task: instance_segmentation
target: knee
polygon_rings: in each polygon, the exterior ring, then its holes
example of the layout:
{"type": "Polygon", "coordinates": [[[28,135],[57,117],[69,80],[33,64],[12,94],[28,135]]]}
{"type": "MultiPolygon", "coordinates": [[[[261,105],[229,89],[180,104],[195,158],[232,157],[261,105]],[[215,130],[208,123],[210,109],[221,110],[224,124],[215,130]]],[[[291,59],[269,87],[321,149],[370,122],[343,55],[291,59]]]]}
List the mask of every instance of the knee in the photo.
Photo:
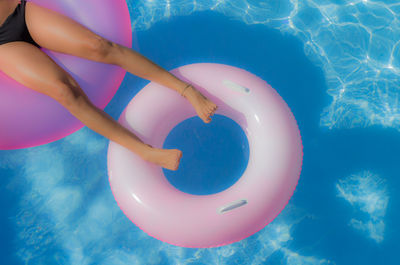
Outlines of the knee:
{"type": "Polygon", "coordinates": [[[94,36],[96,37],[91,38],[87,43],[88,50],[93,60],[99,61],[103,62],[108,60],[106,59],[109,59],[110,55],[115,47],[114,43],[106,39],[99,36],[94,36]]]}
{"type": "Polygon", "coordinates": [[[86,99],[86,95],[80,93],[80,90],[78,86],[70,82],[61,80],[57,82],[56,83],[52,91],[52,95],[51,96],[62,105],[68,109],[70,110],[78,106],[82,101],[86,99]]]}

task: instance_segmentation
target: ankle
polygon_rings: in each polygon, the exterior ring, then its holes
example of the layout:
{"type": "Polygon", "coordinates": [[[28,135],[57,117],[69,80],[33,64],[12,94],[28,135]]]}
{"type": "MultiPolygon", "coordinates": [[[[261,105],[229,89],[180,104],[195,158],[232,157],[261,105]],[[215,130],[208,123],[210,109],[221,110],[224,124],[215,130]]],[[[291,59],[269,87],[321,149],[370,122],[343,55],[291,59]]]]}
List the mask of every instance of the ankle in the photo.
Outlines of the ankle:
{"type": "Polygon", "coordinates": [[[187,98],[187,94],[191,92],[190,91],[194,89],[193,85],[191,84],[187,84],[183,90],[182,90],[180,94],[181,94],[182,97],[187,98]]]}
{"type": "Polygon", "coordinates": [[[143,145],[137,153],[143,160],[148,161],[149,161],[151,157],[151,153],[154,149],[151,145],[145,144],[143,144],[143,145]]]}

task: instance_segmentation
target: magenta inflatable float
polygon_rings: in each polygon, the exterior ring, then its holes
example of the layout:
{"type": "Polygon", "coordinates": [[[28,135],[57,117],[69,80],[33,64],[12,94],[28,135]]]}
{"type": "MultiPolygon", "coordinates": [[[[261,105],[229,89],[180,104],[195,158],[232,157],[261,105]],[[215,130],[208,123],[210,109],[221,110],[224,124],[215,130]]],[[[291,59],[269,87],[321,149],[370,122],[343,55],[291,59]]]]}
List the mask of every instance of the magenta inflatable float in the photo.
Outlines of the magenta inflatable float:
{"type": "MultiPolygon", "coordinates": [[[[219,64],[204,63],[183,66],[171,72],[178,77],[193,84],[204,94],[218,105],[217,114],[225,115],[239,124],[247,136],[249,145],[249,160],[246,170],[236,183],[224,191],[209,195],[193,195],[180,191],[170,184],[160,167],[145,161],[127,149],[111,141],[108,152],[108,163],[109,179],[113,194],[120,207],[129,219],[150,235],[160,240],[179,246],[200,248],[221,246],[238,241],[255,233],[266,226],[282,211],[292,195],[298,182],[302,163],[302,144],[299,130],[295,119],[287,105],[275,90],[260,78],[244,70],[235,67],[219,64]]],[[[119,118],[119,122],[139,136],[147,143],[161,149],[164,141],[171,130],[178,124],[186,119],[197,116],[192,106],[175,91],[152,82],[140,91],[129,104],[119,118]]]]}
{"type": "MultiPolygon", "coordinates": [[[[31,147],[51,142],[62,138],[82,128],[83,124],[73,116],[55,100],[23,86],[0,72],[0,149],[4,150],[31,147]]],[[[115,42],[126,46],[131,47],[132,35],[129,11],[125,0],[88,0],[80,1],[58,0],[30,0],[33,2],[64,14],[79,22],[98,34],[115,42]]],[[[112,98],[120,85],[125,74],[124,70],[116,66],[108,65],[91,61],[68,55],[58,53],[42,49],[75,78],[93,103],[100,108],[104,108],[112,98]]]]}

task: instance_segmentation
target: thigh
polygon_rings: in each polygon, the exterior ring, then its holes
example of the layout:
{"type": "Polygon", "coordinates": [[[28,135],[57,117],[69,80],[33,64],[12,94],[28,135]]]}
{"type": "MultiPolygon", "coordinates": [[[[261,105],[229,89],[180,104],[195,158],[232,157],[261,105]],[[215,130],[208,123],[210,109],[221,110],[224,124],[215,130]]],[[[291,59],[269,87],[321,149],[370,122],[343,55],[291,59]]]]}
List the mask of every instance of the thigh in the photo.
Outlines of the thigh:
{"type": "Polygon", "coordinates": [[[89,59],[94,59],[90,57],[90,51],[93,45],[94,40],[98,40],[102,38],[78,22],[60,13],[43,7],[31,2],[27,2],[26,7],[26,12],[25,16],[28,29],[33,39],[42,47],[59,52],[73,55],[89,59]]]}
{"type": "Polygon", "coordinates": [[[57,92],[57,84],[70,82],[76,82],[71,76],[46,54],[38,48],[29,43],[17,41],[19,42],[11,42],[0,45],[0,70],[10,77],[23,85],[36,91],[47,95],[56,98],[57,92]]]}

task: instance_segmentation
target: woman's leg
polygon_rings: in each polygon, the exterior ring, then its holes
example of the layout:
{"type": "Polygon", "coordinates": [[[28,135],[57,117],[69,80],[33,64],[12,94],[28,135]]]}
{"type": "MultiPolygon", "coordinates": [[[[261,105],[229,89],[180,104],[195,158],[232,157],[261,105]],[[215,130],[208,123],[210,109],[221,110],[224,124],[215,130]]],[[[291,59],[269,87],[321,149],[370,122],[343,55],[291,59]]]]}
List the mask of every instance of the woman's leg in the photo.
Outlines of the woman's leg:
{"type": "MultiPolygon", "coordinates": [[[[33,3],[28,2],[26,6],[26,22],[30,33],[35,41],[40,45],[48,49],[89,59],[100,62],[118,65],[134,75],[153,81],[182,93],[187,84],[138,53],[126,47],[119,45],[101,37],[72,19],[33,3]]],[[[202,120],[207,123],[211,121],[210,117],[215,111],[217,106],[205,97],[192,86],[185,90],[184,95],[194,107],[197,113],[202,120]]]]}
{"type": "Polygon", "coordinates": [[[134,152],[146,160],[152,162],[169,169],[176,170],[178,166],[181,155],[181,151],[174,149],[170,150],[153,148],[145,144],[135,135],[127,129],[122,126],[103,111],[93,105],[74,79],[65,70],[60,67],[48,56],[38,48],[26,42],[10,42],[0,46],[0,70],[12,78],[25,86],[47,95],[58,101],[61,104],[72,114],[85,124],[88,127],[111,140],[120,144],[134,152]]]}

